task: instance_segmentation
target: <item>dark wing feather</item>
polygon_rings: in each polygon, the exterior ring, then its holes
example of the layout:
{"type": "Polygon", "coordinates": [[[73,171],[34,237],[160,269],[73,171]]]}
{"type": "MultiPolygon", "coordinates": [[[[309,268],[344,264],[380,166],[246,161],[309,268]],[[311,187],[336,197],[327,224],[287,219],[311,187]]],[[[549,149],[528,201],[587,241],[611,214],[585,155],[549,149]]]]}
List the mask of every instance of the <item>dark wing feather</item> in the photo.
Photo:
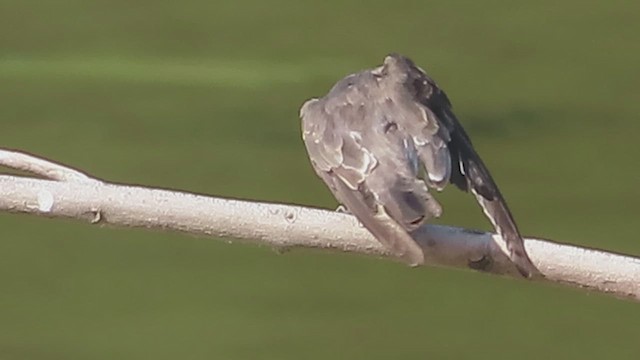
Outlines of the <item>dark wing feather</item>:
{"type": "Polygon", "coordinates": [[[447,129],[450,137],[448,145],[452,161],[450,182],[454,184],[463,191],[471,190],[486,215],[505,242],[511,258],[518,269],[523,275],[528,277],[538,272],[526,252],[523,240],[507,204],[487,168],[475,150],[468,135],[452,111],[451,103],[445,93],[419,68],[415,67],[413,80],[411,84],[418,101],[429,109],[435,116],[443,127],[447,129]]]}

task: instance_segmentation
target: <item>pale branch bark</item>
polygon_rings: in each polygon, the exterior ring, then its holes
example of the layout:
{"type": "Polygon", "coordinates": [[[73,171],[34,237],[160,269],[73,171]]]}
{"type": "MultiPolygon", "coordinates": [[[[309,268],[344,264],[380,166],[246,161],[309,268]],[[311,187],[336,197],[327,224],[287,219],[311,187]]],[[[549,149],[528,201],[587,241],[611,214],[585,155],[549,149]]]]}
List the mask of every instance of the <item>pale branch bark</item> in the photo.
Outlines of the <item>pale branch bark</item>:
{"type": "MultiPolygon", "coordinates": [[[[391,256],[384,247],[350,215],[336,212],[297,206],[225,199],[174,191],[106,183],[89,177],[81,172],[28,155],[0,149],[0,165],[29,172],[50,179],[46,180],[4,175],[0,175],[0,211],[27,213],[48,217],[81,219],[96,224],[106,224],[118,226],[153,228],[178,231],[197,235],[241,239],[283,248],[300,247],[321,248],[383,256],[391,256]]],[[[573,285],[640,301],[640,259],[593,249],[589,249],[537,239],[526,238],[526,248],[531,258],[547,281],[573,285]]],[[[491,273],[520,277],[495,239],[498,235],[445,226],[427,225],[412,234],[425,252],[426,264],[463,268],[475,268],[491,273]]]]}
{"type": "Polygon", "coordinates": [[[28,154],[20,152],[0,149],[0,165],[17,170],[29,173],[53,180],[64,181],[90,181],[95,180],[83,173],[66,166],[60,165],[50,161],[32,156],[28,154]]]}

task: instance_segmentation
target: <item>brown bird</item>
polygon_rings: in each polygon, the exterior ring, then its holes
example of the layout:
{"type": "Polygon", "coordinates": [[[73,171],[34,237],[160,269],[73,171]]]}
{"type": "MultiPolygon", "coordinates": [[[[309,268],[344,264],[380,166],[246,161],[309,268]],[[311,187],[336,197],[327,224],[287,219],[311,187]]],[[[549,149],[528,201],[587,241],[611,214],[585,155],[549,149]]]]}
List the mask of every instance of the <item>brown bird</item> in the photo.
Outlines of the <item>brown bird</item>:
{"type": "Polygon", "coordinates": [[[393,54],[386,57],[382,66],[352,74],[339,81],[324,97],[307,101],[300,110],[304,142],[314,170],[341,203],[384,245],[396,255],[412,265],[423,264],[424,252],[409,234],[432,217],[439,217],[442,212],[441,205],[429,194],[429,189],[443,190],[449,182],[464,191],[471,191],[500,236],[505,242],[512,261],[524,276],[531,276],[536,270],[526,252],[521,235],[503,197],[485,165],[473,147],[470,139],[454,114],[448,97],[425,72],[404,56],[393,54]]]}

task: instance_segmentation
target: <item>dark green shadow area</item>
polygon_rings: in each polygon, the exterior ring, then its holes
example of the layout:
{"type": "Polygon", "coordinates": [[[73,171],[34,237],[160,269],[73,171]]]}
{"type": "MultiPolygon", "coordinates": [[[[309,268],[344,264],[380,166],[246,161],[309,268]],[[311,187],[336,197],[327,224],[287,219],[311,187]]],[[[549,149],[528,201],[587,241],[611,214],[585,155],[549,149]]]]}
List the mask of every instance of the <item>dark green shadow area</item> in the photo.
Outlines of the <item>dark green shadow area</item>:
{"type": "MultiPolygon", "coordinates": [[[[389,51],[403,52],[423,67],[442,85],[506,196],[524,234],[639,255],[640,243],[633,230],[638,204],[640,110],[637,69],[640,58],[640,6],[628,1],[404,1],[384,2],[330,1],[72,1],[38,2],[8,0],[0,3],[0,146],[24,150],[71,165],[103,179],[237,198],[284,202],[332,208],[337,205],[311,170],[300,137],[298,108],[307,98],[324,94],[333,83],[347,73],[378,64],[389,51]]],[[[396,358],[555,359],[638,359],[639,304],[563,287],[534,284],[464,271],[434,268],[410,269],[390,261],[303,249],[280,255],[268,248],[147,231],[101,228],[79,223],[0,213],[0,359],[392,359],[396,358]]],[[[439,195],[446,210],[440,223],[489,229],[473,198],[451,189],[439,195]]]]}

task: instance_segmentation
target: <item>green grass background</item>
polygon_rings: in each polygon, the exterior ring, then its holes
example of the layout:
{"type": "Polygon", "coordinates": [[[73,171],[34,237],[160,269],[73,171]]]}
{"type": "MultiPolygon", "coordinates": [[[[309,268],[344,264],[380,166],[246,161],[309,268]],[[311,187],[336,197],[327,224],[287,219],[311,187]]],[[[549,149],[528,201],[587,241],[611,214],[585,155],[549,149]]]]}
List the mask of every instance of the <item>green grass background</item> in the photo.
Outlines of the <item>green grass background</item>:
{"type": "MultiPolygon", "coordinates": [[[[324,94],[332,84],[347,73],[378,64],[386,53],[396,51],[411,56],[443,86],[506,196],[524,234],[638,255],[640,246],[636,232],[639,172],[640,4],[632,1],[403,1],[301,0],[69,1],[0,1],[0,146],[28,151],[74,166],[103,179],[238,198],[283,202],[333,208],[336,203],[311,171],[300,137],[298,108],[305,99],[324,94]]],[[[637,359],[640,352],[640,307],[633,303],[575,289],[494,277],[468,271],[435,268],[411,269],[394,262],[359,256],[303,250],[280,255],[268,248],[140,230],[100,228],[80,223],[0,213],[0,359],[429,359],[452,358],[501,359],[637,359]]],[[[439,196],[446,208],[441,223],[489,229],[472,197],[450,190],[439,196]]]]}

